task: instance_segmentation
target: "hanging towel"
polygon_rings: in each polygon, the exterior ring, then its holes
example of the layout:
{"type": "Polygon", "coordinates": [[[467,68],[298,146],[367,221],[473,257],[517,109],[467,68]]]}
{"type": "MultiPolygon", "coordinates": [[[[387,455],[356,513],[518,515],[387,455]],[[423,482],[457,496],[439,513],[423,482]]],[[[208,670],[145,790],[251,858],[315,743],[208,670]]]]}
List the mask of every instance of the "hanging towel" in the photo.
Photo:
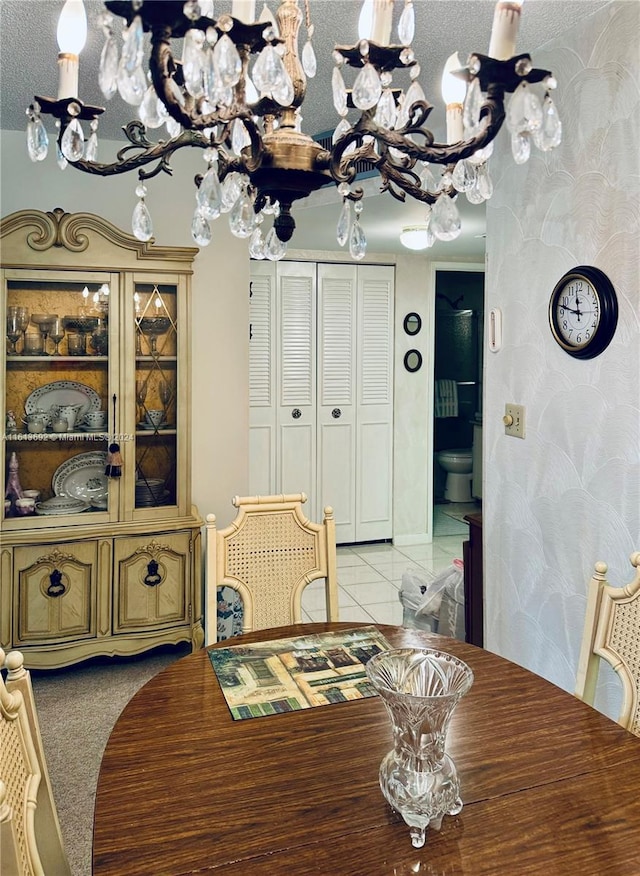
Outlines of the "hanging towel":
{"type": "Polygon", "coordinates": [[[435,383],[435,417],[439,418],[458,417],[458,404],[457,383],[453,380],[437,380],[435,383]]]}

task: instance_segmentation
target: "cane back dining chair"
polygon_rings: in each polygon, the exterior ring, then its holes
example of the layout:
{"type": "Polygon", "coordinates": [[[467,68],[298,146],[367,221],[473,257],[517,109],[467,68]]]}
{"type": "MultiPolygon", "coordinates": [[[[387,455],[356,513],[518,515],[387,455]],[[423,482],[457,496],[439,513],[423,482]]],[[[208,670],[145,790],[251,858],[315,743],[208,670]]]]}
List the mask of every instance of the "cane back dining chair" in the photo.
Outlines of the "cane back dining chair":
{"type": "Polygon", "coordinates": [[[606,660],[617,673],[621,680],[623,688],[623,701],[618,723],[640,737],[640,551],[632,554],[630,560],[636,572],[633,580],[625,587],[612,587],[606,579],[607,565],[602,562],[596,563],[594,573],[590,580],[584,633],[577,674],[576,696],[593,705],[595,696],[600,658],[606,660]]]}
{"type": "Polygon", "coordinates": [[[22,653],[15,651],[6,654],[0,648],[0,667],[6,666],[6,683],[0,672],[0,872],[5,876],[70,876],[70,867],[65,853],[42,744],[29,672],[24,667],[22,653]]]}
{"type": "Polygon", "coordinates": [[[215,515],[209,514],[206,519],[206,643],[214,643],[217,637],[217,590],[222,587],[230,587],[240,593],[243,609],[242,632],[302,622],[302,592],[312,580],[324,578],[327,621],[338,621],[338,595],[336,561],[335,522],[332,509],[326,506],[322,524],[312,522],[303,515],[302,506],[307,497],[302,493],[289,495],[235,497],[232,501],[238,512],[233,522],[225,529],[217,530],[215,515]]]}

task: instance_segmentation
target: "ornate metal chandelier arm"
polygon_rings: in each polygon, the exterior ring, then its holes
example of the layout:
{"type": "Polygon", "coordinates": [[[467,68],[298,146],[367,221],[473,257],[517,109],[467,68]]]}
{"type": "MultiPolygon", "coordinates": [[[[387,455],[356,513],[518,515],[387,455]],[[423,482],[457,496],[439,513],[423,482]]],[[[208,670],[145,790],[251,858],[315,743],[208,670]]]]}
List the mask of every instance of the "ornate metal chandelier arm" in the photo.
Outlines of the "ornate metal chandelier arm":
{"type": "Polygon", "coordinates": [[[131,145],[125,147],[119,151],[115,162],[109,163],[92,162],[81,159],[73,163],[73,167],[89,174],[104,176],[117,175],[141,168],[157,160],[161,163],[154,171],[142,173],[140,178],[147,178],[153,176],[162,171],[171,175],[172,170],[169,164],[169,160],[172,154],[182,148],[189,147],[206,148],[209,144],[207,138],[199,132],[191,131],[184,131],[179,136],[168,141],[155,144],[151,144],[144,135],[145,129],[141,122],[132,122],[123,129],[131,141],[131,145]],[[126,153],[134,149],[141,149],[142,151],[125,158],[126,153]]]}

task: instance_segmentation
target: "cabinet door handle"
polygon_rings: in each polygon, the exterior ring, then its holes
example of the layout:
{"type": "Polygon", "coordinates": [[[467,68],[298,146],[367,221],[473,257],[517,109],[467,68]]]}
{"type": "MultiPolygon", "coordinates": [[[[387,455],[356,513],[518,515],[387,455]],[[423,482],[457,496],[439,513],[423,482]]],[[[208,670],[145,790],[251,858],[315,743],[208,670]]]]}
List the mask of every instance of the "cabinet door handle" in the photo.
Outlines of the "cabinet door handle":
{"type": "Polygon", "coordinates": [[[162,575],[159,571],[159,563],[155,560],[151,559],[147,565],[147,573],[143,579],[144,584],[150,587],[154,587],[162,582],[162,575]]]}
{"type": "Polygon", "coordinates": [[[342,413],[340,408],[334,408],[331,414],[334,419],[336,419],[340,418],[342,413]]]}
{"type": "Polygon", "coordinates": [[[68,590],[62,581],[62,572],[57,569],[54,569],[49,576],[50,583],[46,590],[47,595],[53,598],[61,596],[68,590]]]}
{"type": "Polygon", "coordinates": [[[300,409],[296,408],[294,408],[291,413],[292,418],[297,419],[299,419],[302,415],[302,413],[300,409]]]}

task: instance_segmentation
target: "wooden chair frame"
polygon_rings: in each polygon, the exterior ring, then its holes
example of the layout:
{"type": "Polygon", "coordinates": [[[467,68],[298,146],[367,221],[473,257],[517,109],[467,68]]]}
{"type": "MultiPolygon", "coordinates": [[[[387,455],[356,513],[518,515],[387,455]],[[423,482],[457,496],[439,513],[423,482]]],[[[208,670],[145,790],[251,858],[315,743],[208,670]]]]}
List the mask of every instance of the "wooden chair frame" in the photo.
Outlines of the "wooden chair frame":
{"type": "Polygon", "coordinates": [[[624,587],[612,587],[606,579],[607,565],[602,562],[596,563],[594,573],[590,580],[584,634],[577,672],[576,696],[593,705],[595,697],[600,659],[607,661],[620,677],[623,689],[623,701],[618,723],[640,737],[640,551],[631,554],[630,561],[636,572],[632,581],[624,587]]]}
{"type": "Polygon", "coordinates": [[[243,632],[302,622],[302,592],[312,580],[326,578],[326,607],[328,621],[338,621],[338,592],[336,564],[335,522],[332,507],[325,507],[323,521],[320,525],[307,519],[301,510],[306,497],[303,493],[273,496],[235,497],[232,502],[238,510],[237,516],[227,528],[217,531],[215,514],[206,517],[206,643],[214,643],[217,637],[217,587],[228,586],[238,591],[243,601],[243,632]]]}
{"type": "Polygon", "coordinates": [[[0,869],[3,876],[70,876],[71,872],[64,848],[42,744],[29,672],[24,667],[22,654],[16,650],[6,655],[0,648],[0,669],[4,663],[7,670],[6,684],[0,673],[0,869]]]}

